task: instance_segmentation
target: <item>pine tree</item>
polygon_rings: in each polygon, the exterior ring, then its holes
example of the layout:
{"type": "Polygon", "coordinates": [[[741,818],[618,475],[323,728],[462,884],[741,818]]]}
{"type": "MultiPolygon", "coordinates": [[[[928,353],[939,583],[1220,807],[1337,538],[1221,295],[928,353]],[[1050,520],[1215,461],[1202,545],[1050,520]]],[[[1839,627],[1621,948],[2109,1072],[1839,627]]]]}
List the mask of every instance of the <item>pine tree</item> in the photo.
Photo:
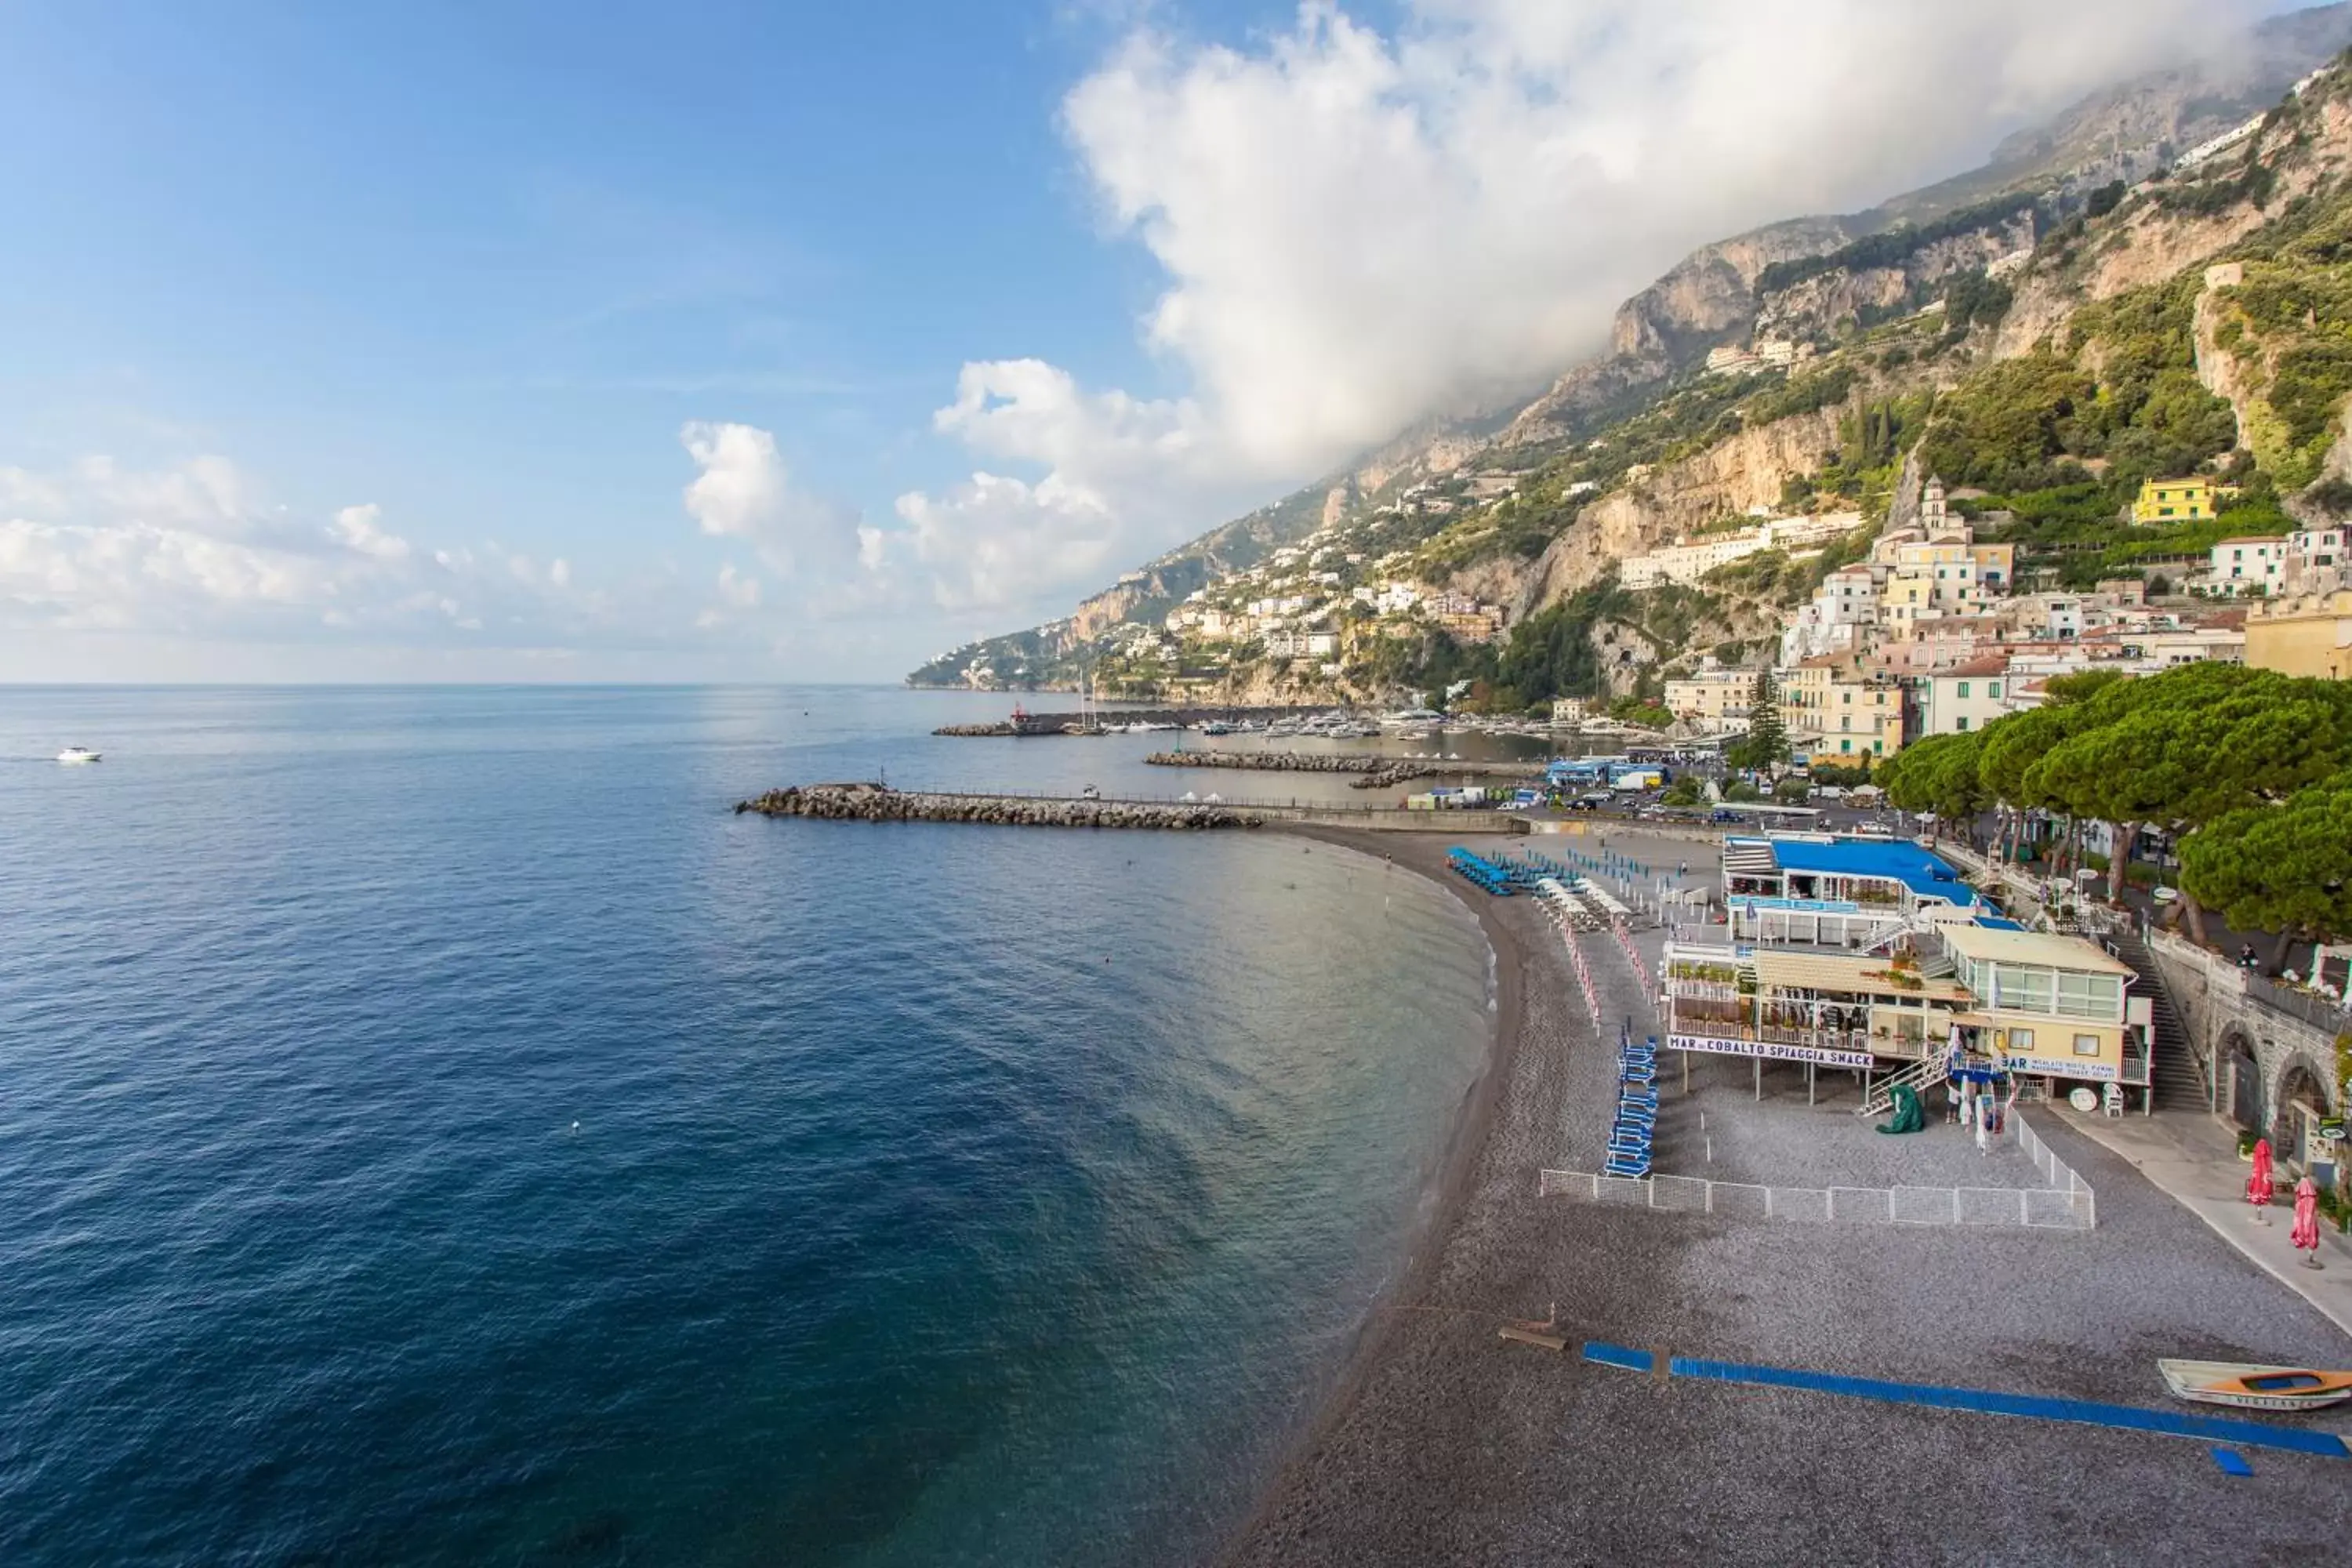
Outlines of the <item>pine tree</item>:
{"type": "Polygon", "coordinates": [[[1737,768],[1776,772],[1788,762],[1788,739],[1774,683],[1769,669],[1759,671],[1753,693],[1749,728],[1747,737],[1727,752],[1727,761],[1737,768]]]}

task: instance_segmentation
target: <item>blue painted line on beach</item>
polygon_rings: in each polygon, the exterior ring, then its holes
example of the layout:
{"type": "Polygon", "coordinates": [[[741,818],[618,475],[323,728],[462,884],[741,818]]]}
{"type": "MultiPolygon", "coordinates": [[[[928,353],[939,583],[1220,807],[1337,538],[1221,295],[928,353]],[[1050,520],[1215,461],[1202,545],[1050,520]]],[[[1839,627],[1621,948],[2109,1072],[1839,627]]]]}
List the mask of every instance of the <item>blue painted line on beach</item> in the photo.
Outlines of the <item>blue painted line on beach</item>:
{"type": "Polygon", "coordinates": [[[1653,1370],[1654,1361],[1651,1352],[1592,1342],[1582,1346],[1582,1355],[1587,1362],[1647,1373],[1653,1370]]]}
{"type": "MultiPolygon", "coordinates": [[[[2201,1416],[2084,1401],[1868,1379],[1801,1370],[1675,1356],[1667,1364],[1672,1375],[1713,1382],[1789,1388],[1881,1402],[2136,1431],[2336,1458],[2352,1458],[2352,1448],[2335,1434],[2273,1427],[2231,1418],[2201,1416]]],[[[1650,1352],[1592,1342],[1583,1348],[1586,1360],[1629,1370],[1652,1371],[1650,1352]]]]}
{"type": "Polygon", "coordinates": [[[2228,1448],[2216,1447],[2211,1450],[2213,1458],[2219,1468],[2226,1474],[2236,1477],[2252,1477],[2254,1473],[2253,1468],[2245,1458],[2228,1448]]]}

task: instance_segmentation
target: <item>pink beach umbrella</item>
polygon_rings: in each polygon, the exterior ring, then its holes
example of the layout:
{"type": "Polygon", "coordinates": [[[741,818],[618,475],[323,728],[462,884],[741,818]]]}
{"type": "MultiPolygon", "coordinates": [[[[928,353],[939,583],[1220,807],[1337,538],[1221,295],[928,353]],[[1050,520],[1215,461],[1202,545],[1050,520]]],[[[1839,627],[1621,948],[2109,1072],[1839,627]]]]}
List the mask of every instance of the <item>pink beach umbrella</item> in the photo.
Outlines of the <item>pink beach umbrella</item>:
{"type": "Polygon", "coordinates": [[[2317,1191],[2313,1178],[2306,1174],[2299,1180],[2294,1192],[2294,1216],[2290,1236],[2291,1244],[2298,1250],[2309,1254],[2304,1261],[2306,1267],[2316,1268],[2321,1268],[2316,1257],[2319,1243],[2316,1206],[2317,1191]]]}
{"type": "Polygon", "coordinates": [[[2273,1200],[2273,1161],[2271,1149],[2266,1138],[2258,1140],[2252,1152],[2252,1170],[2246,1187],[2248,1202],[2254,1206],[2256,1220],[2267,1224],[2263,1212],[2273,1200]]]}

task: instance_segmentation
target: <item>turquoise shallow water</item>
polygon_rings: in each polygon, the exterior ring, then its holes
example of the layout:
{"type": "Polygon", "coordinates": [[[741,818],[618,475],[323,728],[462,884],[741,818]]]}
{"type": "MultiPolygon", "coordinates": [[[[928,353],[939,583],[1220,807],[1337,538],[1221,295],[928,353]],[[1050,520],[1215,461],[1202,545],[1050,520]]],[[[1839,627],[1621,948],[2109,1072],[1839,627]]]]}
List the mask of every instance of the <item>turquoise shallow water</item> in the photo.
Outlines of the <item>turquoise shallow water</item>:
{"type": "Polygon", "coordinates": [[[1192,1562],[1213,1549],[1310,1409],[1402,1253],[1487,1030],[1488,961],[1473,925],[1443,891],[1366,859],[1288,840],[772,822],[725,809],[767,784],[845,775],[1114,788],[1151,742],[943,742],[926,731],[1002,705],[884,690],[5,690],[0,697],[0,1563],[921,1563],[1192,1562]],[[43,760],[68,742],[102,747],[105,763],[74,770],[43,760]]]}

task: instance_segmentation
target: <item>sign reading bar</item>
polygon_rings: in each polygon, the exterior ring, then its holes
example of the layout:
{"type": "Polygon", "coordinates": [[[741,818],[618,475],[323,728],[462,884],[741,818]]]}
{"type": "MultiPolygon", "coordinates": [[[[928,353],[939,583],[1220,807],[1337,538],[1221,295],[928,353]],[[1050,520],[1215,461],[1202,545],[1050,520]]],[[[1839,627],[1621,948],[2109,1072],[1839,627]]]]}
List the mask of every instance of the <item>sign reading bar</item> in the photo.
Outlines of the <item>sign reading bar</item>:
{"type": "Polygon", "coordinates": [[[1711,1054],[1810,1063],[1864,1070],[1875,1065],[1875,1058],[1868,1053],[1763,1041],[1730,1039],[1708,1036],[1674,1034],[1667,1037],[1667,1048],[1711,1054]]]}
{"type": "Polygon", "coordinates": [[[2119,1074],[2117,1067],[2091,1058],[2046,1058],[2031,1056],[2011,1054],[2003,1058],[2009,1071],[2019,1074],[2053,1076],[2084,1080],[2103,1082],[2117,1080],[2119,1074]]]}

